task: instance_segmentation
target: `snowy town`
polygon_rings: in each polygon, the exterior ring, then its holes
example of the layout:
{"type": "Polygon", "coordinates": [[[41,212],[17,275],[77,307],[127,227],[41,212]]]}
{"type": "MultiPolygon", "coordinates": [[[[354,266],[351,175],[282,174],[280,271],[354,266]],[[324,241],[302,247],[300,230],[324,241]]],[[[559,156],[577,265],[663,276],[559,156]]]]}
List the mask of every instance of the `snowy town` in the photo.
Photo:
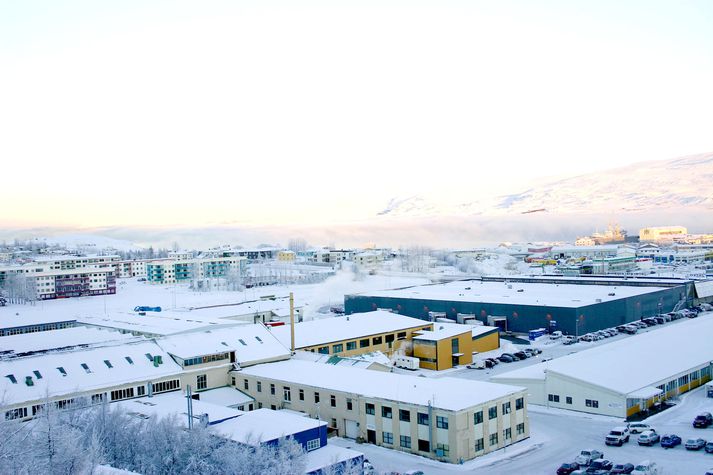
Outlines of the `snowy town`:
{"type": "MultiPolygon", "coordinates": [[[[105,410],[136,423],[169,421],[179,431],[200,427],[218,440],[238,446],[282,451],[284,440],[294,443],[293,469],[306,473],[593,473],[653,473],[644,461],[664,473],[697,473],[711,463],[705,453],[713,453],[713,437],[706,436],[713,406],[713,347],[708,343],[713,330],[713,234],[690,234],[681,226],[643,228],[633,240],[610,224],[608,231],[568,242],[504,243],[494,248],[460,249],[312,248],[302,240],[292,240],[291,246],[248,248],[225,246],[203,250],[143,249],[126,242],[87,238],[17,240],[0,244],[0,366],[6,439],[2,450],[15,449],[44,423],[65,424],[85,412],[90,419],[105,410]]],[[[130,464],[118,454],[101,468],[144,471],[146,466],[130,464]]],[[[68,449],[60,463],[91,463],[68,449]]]]}

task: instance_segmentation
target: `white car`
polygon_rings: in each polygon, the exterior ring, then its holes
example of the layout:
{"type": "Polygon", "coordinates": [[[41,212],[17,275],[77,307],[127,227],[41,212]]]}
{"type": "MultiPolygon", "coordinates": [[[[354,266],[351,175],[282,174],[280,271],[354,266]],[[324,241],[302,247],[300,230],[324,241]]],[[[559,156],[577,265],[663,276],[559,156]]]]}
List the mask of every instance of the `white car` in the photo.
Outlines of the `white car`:
{"type": "Polygon", "coordinates": [[[631,475],[658,475],[658,468],[655,462],[647,461],[640,462],[640,463],[636,465],[634,470],[631,473],[631,475]]]}
{"type": "Polygon", "coordinates": [[[579,455],[575,458],[575,462],[583,466],[588,466],[593,461],[597,459],[603,458],[603,453],[597,450],[591,449],[586,449],[581,451],[579,455]]]}
{"type": "Polygon", "coordinates": [[[630,433],[634,434],[641,433],[645,431],[650,430],[651,428],[648,424],[639,422],[633,422],[635,423],[630,423],[629,426],[630,433]]]}
{"type": "Polygon", "coordinates": [[[660,442],[660,435],[652,429],[645,431],[640,434],[637,440],[639,445],[644,445],[651,446],[656,443],[660,442]]]}

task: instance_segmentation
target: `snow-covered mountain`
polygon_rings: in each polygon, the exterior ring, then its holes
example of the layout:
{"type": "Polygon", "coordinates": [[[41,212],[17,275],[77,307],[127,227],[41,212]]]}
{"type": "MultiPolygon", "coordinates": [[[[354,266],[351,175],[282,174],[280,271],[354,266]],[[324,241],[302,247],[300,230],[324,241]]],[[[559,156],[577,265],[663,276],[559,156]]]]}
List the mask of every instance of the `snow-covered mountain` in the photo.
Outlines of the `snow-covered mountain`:
{"type": "Polygon", "coordinates": [[[713,152],[667,160],[643,162],[628,166],[539,184],[518,193],[455,202],[447,196],[441,198],[436,195],[417,195],[402,199],[393,198],[378,215],[406,217],[488,215],[492,216],[537,213],[577,214],[582,213],[618,213],[630,211],[645,211],[694,207],[713,211],[713,152]]]}

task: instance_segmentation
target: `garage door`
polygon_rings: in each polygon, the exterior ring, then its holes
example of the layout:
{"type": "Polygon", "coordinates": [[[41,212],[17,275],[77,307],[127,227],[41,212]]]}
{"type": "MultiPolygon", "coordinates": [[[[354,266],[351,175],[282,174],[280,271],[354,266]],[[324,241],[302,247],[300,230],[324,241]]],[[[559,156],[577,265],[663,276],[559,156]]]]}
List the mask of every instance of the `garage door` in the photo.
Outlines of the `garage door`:
{"type": "Polygon", "coordinates": [[[357,422],[352,420],[345,420],[346,436],[348,438],[352,439],[356,439],[358,435],[358,431],[357,422]]]}

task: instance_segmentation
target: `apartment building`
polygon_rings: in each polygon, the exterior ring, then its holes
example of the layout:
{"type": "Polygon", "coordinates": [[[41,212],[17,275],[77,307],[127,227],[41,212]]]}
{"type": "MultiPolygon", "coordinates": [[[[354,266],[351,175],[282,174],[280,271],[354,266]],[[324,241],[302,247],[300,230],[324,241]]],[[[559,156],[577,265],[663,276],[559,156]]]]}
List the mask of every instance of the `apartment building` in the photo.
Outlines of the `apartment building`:
{"type": "Polygon", "coordinates": [[[510,445],[529,436],[529,426],[525,401],[526,393],[524,388],[452,378],[426,378],[293,360],[258,365],[232,372],[236,388],[252,396],[260,407],[275,409],[283,408],[303,412],[314,418],[327,421],[330,428],[342,436],[451,463],[459,463],[510,445]]]}
{"type": "Polygon", "coordinates": [[[146,276],[146,260],[127,260],[121,261],[115,263],[116,274],[118,278],[130,278],[134,277],[145,278],[146,276]]]}
{"type": "Polygon", "coordinates": [[[227,277],[231,275],[244,275],[247,261],[245,257],[234,256],[230,257],[206,257],[186,259],[163,259],[146,262],[146,278],[150,283],[159,284],[169,284],[196,279],[206,279],[227,277]]]}

